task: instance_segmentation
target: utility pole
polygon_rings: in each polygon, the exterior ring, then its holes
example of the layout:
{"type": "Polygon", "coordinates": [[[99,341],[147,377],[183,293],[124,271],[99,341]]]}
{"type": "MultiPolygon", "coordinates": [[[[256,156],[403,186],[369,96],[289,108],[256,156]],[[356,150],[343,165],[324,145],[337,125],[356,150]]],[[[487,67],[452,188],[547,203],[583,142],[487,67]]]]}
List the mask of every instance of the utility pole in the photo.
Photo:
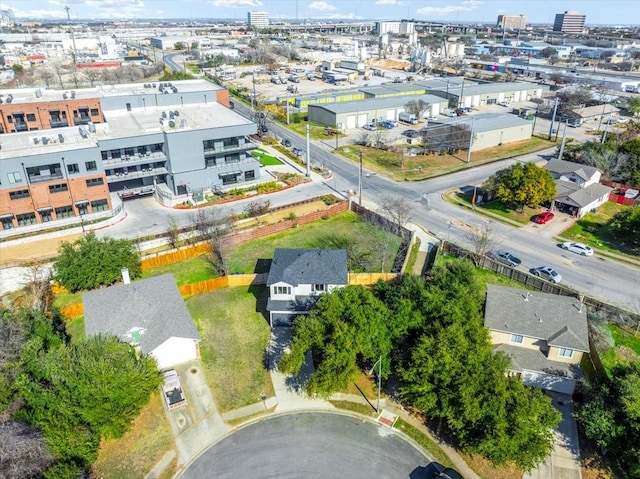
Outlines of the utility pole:
{"type": "Polygon", "coordinates": [[[255,86],[255,75],[252,71],[252,79],[253,89],[251,97],[251,108],[253,113],[255,114],[255,109],[254,105],[256,93],[255,86]]]}
{"type": "Polygon", "coordinates": [[[310,141],[310,126],[307,122],[306,129],[306,177],[310,179],[310,164],[311,160],[310,141]]]}
{"type": "Polygon", "coordinates": [[[471,159],[471,152],[474,132],[475,118],[476,117],[472,116],[472,121],[471,126],[469,143],[467,157],[467,163],[470,163],[471,159]]]}
{"type": "Polygon", "coordinates": [[[608,130],[611,124],[612,115],[613,111],[611,111],[605,127],[605,130],[602,137],[601,142],[601,143],[605,143],[608,132],[608,130]]]}
{"type": "Polygon", "coordinates": [[[286,113],[286,122],[288,126],[290,123],[290,100],[289,96],[287,96],[286,113]]]}
{"type": "Polygon", "coordinates": [[[77,60],[76,55],[77,51],[76,46],[74,33],[73,28],[70,23],[70,15],[69,10],[70,10],[69,6],[65,6],[65,11],[66,9],[67,16],[69,23],[69,28],[71,36],[73,48],[72,55],[73,63],[75,67],[77,64],[77,60]]]}
{"type": "Polygon", "coordinates": [[[550,125],[548,137],[548,140],[551,140],[553,128],[555,121],[556,114],[559,100],[556,96],[554,108],[550,125]]]}
{"type": "Polygon", "coordinates": [[[565,122],[564,127],[562,140],[558,157],[558,160],[561,160],[563,156],[566,140],[567,122],[565,122]]]}
{"type": "Polygon", "coordinates": [[[363,171],[363,159],[362,150],[360,150],[359,155],[359,187],[358,185],[359,193],[359,206],[363,205],[362,204],[362,193],[363,171]]]}

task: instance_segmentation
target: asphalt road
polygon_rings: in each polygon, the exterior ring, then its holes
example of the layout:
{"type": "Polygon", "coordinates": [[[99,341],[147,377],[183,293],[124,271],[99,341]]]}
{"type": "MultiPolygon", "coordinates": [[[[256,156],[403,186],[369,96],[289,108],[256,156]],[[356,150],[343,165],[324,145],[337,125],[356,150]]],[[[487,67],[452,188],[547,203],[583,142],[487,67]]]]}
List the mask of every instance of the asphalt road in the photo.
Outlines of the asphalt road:
{"type": "Polygon", "coordinates": [[[235,432],[207,450],[178,477],[185,479],[201,479],[207,477],[222,479],[250,478],[255,479],[314,479],[349,478],[353,479],[392,478],[425,479],[431,477],[434,467],[423,453],[406,441],[394,430],[366,420],[329,413],[300,413],[273,417],[260,421],[235,432]]]}

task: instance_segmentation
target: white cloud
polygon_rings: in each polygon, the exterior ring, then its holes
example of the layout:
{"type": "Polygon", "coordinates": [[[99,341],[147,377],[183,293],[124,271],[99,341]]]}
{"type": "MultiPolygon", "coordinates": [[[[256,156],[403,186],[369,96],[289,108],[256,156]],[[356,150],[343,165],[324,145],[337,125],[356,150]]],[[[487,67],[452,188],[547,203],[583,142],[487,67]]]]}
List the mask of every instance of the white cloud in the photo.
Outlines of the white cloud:
{"type": "Polygon", "coordinates": [[[23,10],[12,9],[15,17],[20,19],[21,18],[49,19],[67,19],[66,11],[62,9],[50,10],[29,10],[21,11],[23,10]]]}
{"type": "Polygon", "coordinates": [[[322,1],[314,1],[309,4],[309,9],[313,10],[326,11],[334,11],[338,9],[334,6],[326,2],[322,1]]]}
{"type": "Polygon", "coordinates": [[[336,13],[327,13],[329,14],[317,15],[310,17],[311,19],[316,20],[361,20],[364,18],[353,13],[346,14],[336,13]]]}
{"type": "Polygon", "coordinates": [[[403,1],[399,0],[376,0],[374,3],[374,5],[403,5],[404,3],[403,1]]]}
{"type": "Polygon", "coordinates": [[[417,9],[416,13],[419,15],[436,16],[444,16],[455,13],[460,12],[468,12],[473,11],[479,8],[484,2],[476,0],[467,0],[458,5],[450,5],[443,7],[424,7],[417,9]]]}
{"type": "Polygon", "coordinates": [[[253,7],[262,6],[263,4],[262,0],[213,0],[210,2],[213,6],[230,8],[235,7],[253,7]]]}

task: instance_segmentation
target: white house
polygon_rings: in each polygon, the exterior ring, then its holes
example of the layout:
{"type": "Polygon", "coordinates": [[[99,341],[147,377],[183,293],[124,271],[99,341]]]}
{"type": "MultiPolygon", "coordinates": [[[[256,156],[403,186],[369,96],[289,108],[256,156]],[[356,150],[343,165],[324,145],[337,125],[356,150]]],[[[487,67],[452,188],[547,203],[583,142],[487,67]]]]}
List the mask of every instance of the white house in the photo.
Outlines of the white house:
{"type": "Polygon", "coordinates": [[[83,297],[85,321],[85,332],[87,337],[102,334],[115,336],[137,348],[143,354],[153,357],[156,361],[160,370],[171,368],[178,364],[198,359],[200,339],[196,328],[177,287],[173,275],[168,274],[130,283],[125,275],[126,283],[84,293],[83,297]]]}
{"type": "Polygon", "coordinates": [[[347,254],[345,250],[305,249],[293,249],[277,248],[274,253],[267,281],[269,289],[269,297],[267,305],[271,327],[291,325],[293,320],[299,315],[308,313],[321,294],[332,291],[337,288],[341,288],[348,284],[347,254]]]}
{"type": "Polygon", "coordinates": [[[597,208],[608,200],[612,188],[599,183],[602,172],[595,167],[557,159],[548,161],[545,167],[552,175],[556,182],[557,195],[553,202],[553,207],[573,213],[578,219],[592,210],[597,208]]]}

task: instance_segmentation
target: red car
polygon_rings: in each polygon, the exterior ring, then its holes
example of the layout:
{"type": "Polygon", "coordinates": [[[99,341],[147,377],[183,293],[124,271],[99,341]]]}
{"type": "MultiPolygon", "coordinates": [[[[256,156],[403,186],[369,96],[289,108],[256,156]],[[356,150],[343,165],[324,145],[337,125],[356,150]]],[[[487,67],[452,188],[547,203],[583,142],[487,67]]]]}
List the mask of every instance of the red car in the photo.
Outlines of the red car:
{"type": "Polygon", "coordinates": [[[544,224],[550,221],[554,218],[554,214],[548,210],[537,215],[534,219],[535,223],[540,224],[544,224]]]}

